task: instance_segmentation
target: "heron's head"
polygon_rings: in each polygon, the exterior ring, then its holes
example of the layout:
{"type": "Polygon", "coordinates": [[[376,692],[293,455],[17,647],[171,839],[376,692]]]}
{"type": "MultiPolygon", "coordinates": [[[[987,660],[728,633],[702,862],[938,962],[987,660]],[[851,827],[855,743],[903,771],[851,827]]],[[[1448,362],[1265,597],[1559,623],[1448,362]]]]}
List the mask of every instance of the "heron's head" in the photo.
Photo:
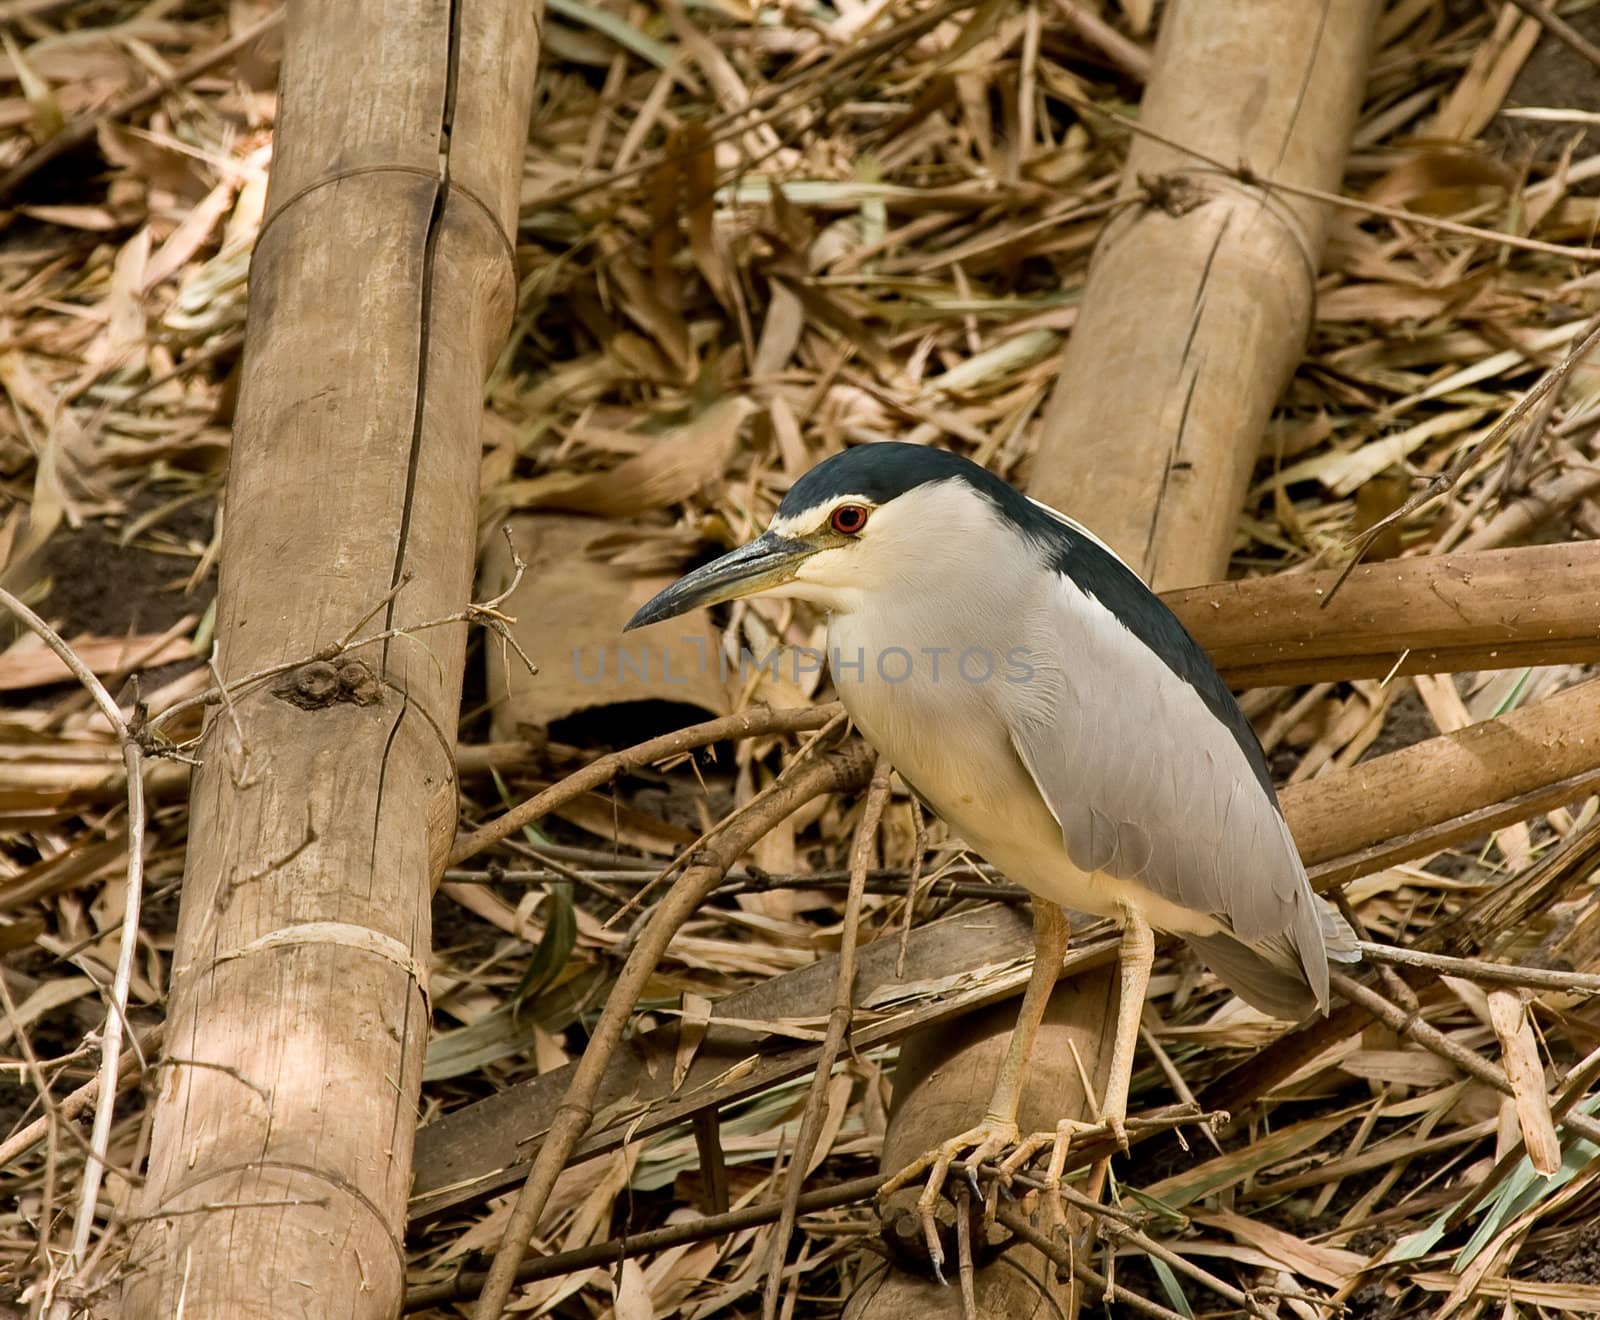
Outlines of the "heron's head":
{"type": "Polygon", "coordinates": [[[972,461],[948,452],[908,443],[882,442],[855,447],[826,459],[795,481],[763,535],[685,576],[644,605],[626,625],[630,629],[673,617],[696,607],[749,596],[795,597],[841,613],[870,607],[885,594],[948,586],[950,573],[970,572],[1003,577],[1008,569],[1003,556],[1044,553],[1029,528],[1039,519],[1057,517],[972,461]]]}

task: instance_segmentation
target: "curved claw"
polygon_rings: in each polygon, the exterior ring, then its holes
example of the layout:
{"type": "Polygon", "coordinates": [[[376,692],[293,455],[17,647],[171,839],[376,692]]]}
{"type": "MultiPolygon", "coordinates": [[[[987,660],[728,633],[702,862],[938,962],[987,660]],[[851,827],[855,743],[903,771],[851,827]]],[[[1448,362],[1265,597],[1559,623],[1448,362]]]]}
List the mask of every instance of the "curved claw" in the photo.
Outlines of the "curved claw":
{"type": "Polygon", "coordinates": [[[971,1151],[966,1160],[966,1174],[974,1189],[978,1191],[977,1168],[1017,1140],[1018,1130],[1015,1121],[988,1118],[984,1122],[924,1153],[890,1178],[877,1192],[880,1200],[908,1185],[927,1170],[928,1176],[916,1204],[930,1261],[936,1278],[941,1284],[945,1283],[942,1268],[944,1257],[938,1238],[935,1207],[952,1165],[963,1151],[971,1151]]]}
{"type": "Polygon", "coordinates": [[[1054,1131],[1036,1132],[1023,1139],[1001,1165],[999,1171],[1001,1185],[1007,1185],[1045,1148],[1051,1149],[1050,1158],[1041,1180],[1041,1189],[1052,1229],[1064,1226],[1066,1221],[1065,1207],[1061,1193],[1063,1171],[1073,1140],[1110,1135],[1126,1151],[1128,1147],[1125,1126],[1120,1118],[1109,1117],[1096,1124],[1070,1119],[1060,1121],[1054,1131]]]}

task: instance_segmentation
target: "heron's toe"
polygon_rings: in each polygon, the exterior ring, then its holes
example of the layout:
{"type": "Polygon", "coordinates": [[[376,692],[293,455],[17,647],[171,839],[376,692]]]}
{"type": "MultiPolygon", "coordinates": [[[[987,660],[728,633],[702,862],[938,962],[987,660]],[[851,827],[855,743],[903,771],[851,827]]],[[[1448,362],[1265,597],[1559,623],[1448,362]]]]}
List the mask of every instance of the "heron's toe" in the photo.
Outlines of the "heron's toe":
{"type": "Polygon", "coordinates": [[[880,1200],[917,1180],[925,1171],[928,1175],[916,1204],[929,1259],[936,1278],[942,1283],[944,1254],[939,1239],[935,1208],[952,1165],[965,1154],[969,1175],[975,1179],[975,1169],[1017,1142],[1018,1130],[1015,1121],[987,1118],[983,1122],[927,1151],[891,1177],[878,1191],[880,1200]]]}

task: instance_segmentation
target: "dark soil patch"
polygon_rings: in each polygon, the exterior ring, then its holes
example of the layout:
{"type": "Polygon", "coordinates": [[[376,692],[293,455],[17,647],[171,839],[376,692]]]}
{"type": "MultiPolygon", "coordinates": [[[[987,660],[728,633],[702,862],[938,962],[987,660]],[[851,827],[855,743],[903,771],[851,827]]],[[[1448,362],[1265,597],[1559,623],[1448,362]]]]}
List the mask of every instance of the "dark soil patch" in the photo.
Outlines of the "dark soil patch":
{"type": "Polygon", "coordinates": [[[1360,759],[1364,761],[1422,742],[1434,736],[1437,731],[1416,689],[1409,684],[1391,703],[1378,736],[1360,759]]]}
{"type": "MultiPolygon", "coordinates": [[[[1506,103],[1508,107],[1538,107],[1600,111],[1600,73],[1590,62],[1562,42],[1545,33],[1511,87],[1506,103]]],[[[1557,160],[1568,142],[1581,135],[1573,154],[1576,160],[1600,150],[1600,130],[1569,124],[1556,124],[1497,117],[1485,131],[1485,139],[1509,160],[1527,159],[1540,166],[1557,160]]],[[[1600,9],[1590,9],[1563,15],[1572,28],[1593,43],[1600,44],[1600,9]]],[[[1574,190],[1588,191],[1587,185],[1574,190]]]]}
{"type": "Polygon", "coordinates": [[[1518,1269],[1518,1277],[1539,1282],[1558,1282],[1584,1284],[1600,1284],[1600,1239],[1590,1225],[1584,1225],[1563,1236],[1561,1240],[1545,1246],[1518,1269]]]}
{"type": "MultiPolygon", "coordinates": [[[[43,611],[60,625],[69,637],[83,632],[104,635],[162,631],[202,606],[215,589],[212,578],[190,595],[180,590],[191,561],[137,545],[120,546],[117,531],[99,520],[75,529],[64,526],[54,533],[44,548],[43,565],[52,585],[43,611]]],[[[216,502],[206,499],[186,505],[162,519],[158,529],[177,542],[206,543],[211,536],[216,502]]],[[[127,516],[134,519],[169,497],[151,493],[132,496],[127,516]]]]}

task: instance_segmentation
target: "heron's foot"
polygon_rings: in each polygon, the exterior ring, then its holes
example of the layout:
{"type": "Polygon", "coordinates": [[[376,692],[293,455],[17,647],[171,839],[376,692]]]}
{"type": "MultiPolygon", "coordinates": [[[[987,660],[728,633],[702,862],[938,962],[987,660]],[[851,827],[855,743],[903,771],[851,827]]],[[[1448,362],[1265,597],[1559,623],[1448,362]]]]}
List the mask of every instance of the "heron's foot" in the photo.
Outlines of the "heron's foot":
{"type": "Polygon", "coordinates": [[[939,1282],[945,1282],[942,1270],[944,1255],[940,1245],[935,1208],[951,1167],[965,1153],[967,1176],[977,1191],[976,1169],[1016,1142],[1019,1131],[1016,1122],[990,1116],[978,1125],[926,1152],[890,1178],[879,1190],[879,1199],[885,1198],[927,1173],[927,1179],[916,1204],[930,1263],[939,1282]]]}
{"type": "Polygon", "coordinates": [[[1075,1140],[1079,1144],[1109,1137],[1125,1152],[1128,1148],[1125,1125],[1121,1117],[1109,1117],[1096,1124],[1072,1119],[1062,1119],[1053,1131],[1036,1132],[1022,1139],[1000,1166],[1000,1183],[1008,1188],[1018,1173],[1028,1166],[1042,1151],[1048,1149],[1051,1153],[1041,1180],[1042,1199],[1051,1233],[1067,1228],[1065,1208],[1061,1191],[1064,1165],[1075,1140]]]}

